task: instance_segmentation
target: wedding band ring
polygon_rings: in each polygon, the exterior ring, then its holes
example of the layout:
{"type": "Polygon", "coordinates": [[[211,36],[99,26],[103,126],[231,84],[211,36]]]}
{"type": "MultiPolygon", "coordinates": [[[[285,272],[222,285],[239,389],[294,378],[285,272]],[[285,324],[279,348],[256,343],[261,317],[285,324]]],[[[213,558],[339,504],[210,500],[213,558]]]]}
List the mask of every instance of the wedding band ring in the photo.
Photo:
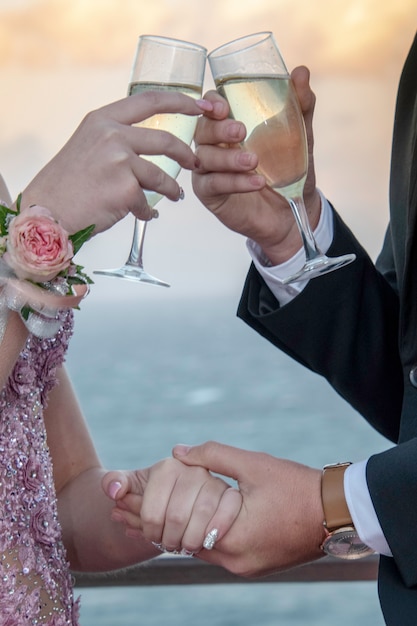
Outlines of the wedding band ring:
{"type": "Polygon", "coordinates": [[[169,549],[165,547],[163,543],[152,542],[152,545],[156,548],[162,553],[173,554],[171,555],[190,556],[194,556],[195,552],[187,550],[185,548],[179,549],[169,549]]]}
{"type": "Polygon", "coordinates": [[[183,556],[194,556],[195,553],[192,551],[187,550],[184,548],[183,548],[180,553],[183,556]]]}

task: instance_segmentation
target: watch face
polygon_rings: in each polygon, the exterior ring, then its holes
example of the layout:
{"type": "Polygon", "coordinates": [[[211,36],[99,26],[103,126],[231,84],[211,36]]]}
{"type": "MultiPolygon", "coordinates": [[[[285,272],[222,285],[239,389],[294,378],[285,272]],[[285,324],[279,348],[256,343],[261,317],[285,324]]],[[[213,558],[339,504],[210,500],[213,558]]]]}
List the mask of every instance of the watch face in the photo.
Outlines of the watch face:
{"type": "Polygon", "coordinates": [[[374,551],[361,541],[354,528],[350,527],[342,528],[334,532],[326,538],[323,544],[323,550],[329,555],[340,558],[350,560],[362,558],[374,553],[372,552],[374,551]]]}

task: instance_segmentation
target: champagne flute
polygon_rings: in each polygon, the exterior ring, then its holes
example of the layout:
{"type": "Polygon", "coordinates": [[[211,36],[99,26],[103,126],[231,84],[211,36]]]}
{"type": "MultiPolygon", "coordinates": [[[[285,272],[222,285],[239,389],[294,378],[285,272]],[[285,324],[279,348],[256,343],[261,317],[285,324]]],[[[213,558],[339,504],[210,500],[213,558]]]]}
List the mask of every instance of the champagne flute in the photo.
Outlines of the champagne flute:
{"type": "Polygon", "coordinates": [[[208,56],[209,63],[218,92],[229,101],[232,116],[246,125],[247,134],[242,147],[256,153],[259,160],[257,169],[265,178],[269,187],[288,201],[299,229],[306,257],[305,263],[299,271],[283,280],[285,284],[316,277],[342,267],[356,259],[354,253],[331,258],[322,253],[318,247],[311,229],[303,199],[303,191],[308,169],[308,156],[305,126],[297,96],[287,69],[271,32],[261,32],[237,39],[214,50],[208,56]]]}
{"type": "MultiPolygon", "coordinates": [[[[149,90],[156,91],[178,91],[196,99],[201,98],[207,50],[203,47],[189,42],[158,36],[144,35],[139,38],[128,90],[128,96],[149,90]]],[[[135,219],[132,244],[126,264],[117,269],[94,270],[95,274],[117,277],[140,282],[169,287],[169,284],[151,275],[144,269],[143,260],[144,239],[147,225],[146,221],[135,219]]],[[[198,117],[183,114],[165,113],[155,115],[139,123],[139,127],[169,131],[189,145],[192,141],[198,117]]],[[[164,155],[140,155],[155,164],[172,177],[177,178],[181,168],[177,162],[164,155]]],[[[152,190],[144,190],[149,206],[153,209],[163,196],[152,190]]]]}

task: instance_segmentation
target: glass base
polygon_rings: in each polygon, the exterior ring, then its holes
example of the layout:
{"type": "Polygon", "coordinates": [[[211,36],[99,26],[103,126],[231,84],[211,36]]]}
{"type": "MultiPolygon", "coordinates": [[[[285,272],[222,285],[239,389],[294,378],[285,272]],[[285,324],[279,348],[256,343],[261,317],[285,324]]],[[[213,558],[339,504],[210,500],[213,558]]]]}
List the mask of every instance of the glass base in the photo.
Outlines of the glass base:
{"type": "Polygon", "coordinates": [[[98,270],[94,270],[93,273],[95,274],[116,277],[137,282],[142,282],[159,286],[169,287],[171,285],[149,274],[142,268],[131,265],[125,265],[118,269],[98,270]]]}
{"type": "Polygon", "coordinates": [[[283,284],[287,284],[312,279],[339,269],[352,262],[356,259],[356,254],[348,254],[343,256],[330,258],[324,255],[320,255],[313,259],[306,262],[304,266],[299,271],[283,280],[283,284]]]}

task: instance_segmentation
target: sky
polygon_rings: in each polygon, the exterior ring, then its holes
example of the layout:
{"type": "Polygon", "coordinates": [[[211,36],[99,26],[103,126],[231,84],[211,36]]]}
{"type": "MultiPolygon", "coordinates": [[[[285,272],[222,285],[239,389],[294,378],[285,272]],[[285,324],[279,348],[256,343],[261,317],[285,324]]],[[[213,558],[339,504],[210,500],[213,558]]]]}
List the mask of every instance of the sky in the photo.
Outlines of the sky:
{"type": "MultiPolygon", "coordinates": [[[[1,81],[0,168],[14,197],[65,142],[87,112],[125,95],[137,39],[140,34],[158,34],[197,42],[210,49],[239,36],[262,30],[273,30],[289,69],[304,63],[311,69],[312,86],[317,96],[315,123],[317,176],[319,185],[374,257],[378,252],[388,217],[388,185],[390,146],[395,97],[400,71],[416,29],[417,6],[415,0],[235,0],[212,0],[208,3],[182,0],[0,0],[0,69],[1,81]]],[[[181,173],[180,180],[186,192],[186,200],[174,205],[165,199],[159,204],[160,218],[148,227],[145,255],[146,268],[171,283],[173,294],[234,291],[238,294],[249,263],[244,239],[225,229],[193,197],[187,173],[181,173]]],[[[133,223],[129,217],[120,224],[95,240],[80,253],[87,268],[117,266],[126,261],[133,223]]],[[[137,289],[168,291],[126,283],[115,286],[116,279],[97,277],[95,288],[98,294],[108,294],[111,285],[122,294],[135,294],[137,289]]],[[[206,88],[212,87],[211,77],[206,75],[206,88]]]]}

